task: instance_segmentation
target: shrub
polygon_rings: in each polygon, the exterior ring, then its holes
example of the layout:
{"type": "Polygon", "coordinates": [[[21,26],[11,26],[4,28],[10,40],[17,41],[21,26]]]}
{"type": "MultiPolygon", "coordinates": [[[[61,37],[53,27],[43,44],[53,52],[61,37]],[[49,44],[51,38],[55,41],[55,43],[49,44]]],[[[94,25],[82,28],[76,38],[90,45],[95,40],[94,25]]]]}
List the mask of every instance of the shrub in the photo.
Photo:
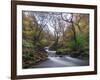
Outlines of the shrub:
{"type": "Polygon", "coordinates": [[[59,50],[58,48],[56,54],[61,55],[66,55],[71,51],[70,48],[60,48],[59,50]]]}
{"type": "Polygon", "coordinates": [[[24,40],[23,38],[22,43],[23,47],[32,48],[34,47],[32,43],[32,41],[24,40]]]}

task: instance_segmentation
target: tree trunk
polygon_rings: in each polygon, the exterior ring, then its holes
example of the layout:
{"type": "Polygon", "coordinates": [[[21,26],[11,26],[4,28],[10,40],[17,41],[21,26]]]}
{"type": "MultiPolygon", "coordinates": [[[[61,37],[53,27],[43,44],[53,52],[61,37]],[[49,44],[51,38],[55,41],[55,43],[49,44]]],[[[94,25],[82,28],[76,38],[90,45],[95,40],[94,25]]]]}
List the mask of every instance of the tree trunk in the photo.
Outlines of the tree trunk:
{"type": "Polygon", "coordinates": [[[72,29],[74,37],[75,44],[76,48],[78,47],[77,44],[77,40],[75,28],[73,24],[73,21],[72,24],[72,29]]]}

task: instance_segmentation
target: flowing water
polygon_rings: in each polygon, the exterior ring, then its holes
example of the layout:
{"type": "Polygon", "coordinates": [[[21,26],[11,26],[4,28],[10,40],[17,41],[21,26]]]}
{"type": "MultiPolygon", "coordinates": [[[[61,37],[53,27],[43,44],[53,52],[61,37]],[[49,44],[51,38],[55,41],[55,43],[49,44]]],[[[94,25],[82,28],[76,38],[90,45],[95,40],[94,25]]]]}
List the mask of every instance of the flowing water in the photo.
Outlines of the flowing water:
{"type": "Polygon", "coordinates": [[[37,65],[32,66],[32,67],[37,68],[42,68],[55,67],[65,67],[78,66],[88,66],[89,65],[89,61],[79,59],[70,57],[71,56],[61,56],[61,57],[56,55],[56,51],[53,51],[49,50],[49,47],[46,47],[46,51],[48,55],[48,59],[46,61],[42,62],[37,65]]]}

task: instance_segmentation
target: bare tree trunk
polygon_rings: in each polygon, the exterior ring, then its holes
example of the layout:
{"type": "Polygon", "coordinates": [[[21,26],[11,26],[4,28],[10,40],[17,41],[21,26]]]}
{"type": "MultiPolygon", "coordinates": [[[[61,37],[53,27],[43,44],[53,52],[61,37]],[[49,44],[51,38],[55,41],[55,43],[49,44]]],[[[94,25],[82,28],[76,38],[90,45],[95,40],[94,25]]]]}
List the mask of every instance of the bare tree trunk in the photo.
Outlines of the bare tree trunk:
{"type": "Polygon", "coordinates": [[[72,29],[74,37],[75,44],[77,48],[77,40],[75,28],[73,24],[73,21],[72,23],[72,29]]]}

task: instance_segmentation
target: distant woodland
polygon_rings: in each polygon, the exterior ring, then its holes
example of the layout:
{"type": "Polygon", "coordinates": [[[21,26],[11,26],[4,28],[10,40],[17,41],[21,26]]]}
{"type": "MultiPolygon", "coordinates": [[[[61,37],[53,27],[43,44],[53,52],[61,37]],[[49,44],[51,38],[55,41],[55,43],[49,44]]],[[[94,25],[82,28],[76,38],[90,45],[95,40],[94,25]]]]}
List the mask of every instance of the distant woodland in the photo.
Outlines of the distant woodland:
{"type": "Polygon", "coordinates": [[[48,58],[48,54],[45,52],[44,47],[48,46],[50,49],[56,51],[56,55],[68,55],[72,57],[83,59],[89,59],[89,14],[76,13],[58,12],[48,12],[30,11],[23,11],[22,14],[22,50],[23,48],[22,52],[23,68],[28,68],[29,65],[34,65],[42,61],[44,61],[48,58]]]}

